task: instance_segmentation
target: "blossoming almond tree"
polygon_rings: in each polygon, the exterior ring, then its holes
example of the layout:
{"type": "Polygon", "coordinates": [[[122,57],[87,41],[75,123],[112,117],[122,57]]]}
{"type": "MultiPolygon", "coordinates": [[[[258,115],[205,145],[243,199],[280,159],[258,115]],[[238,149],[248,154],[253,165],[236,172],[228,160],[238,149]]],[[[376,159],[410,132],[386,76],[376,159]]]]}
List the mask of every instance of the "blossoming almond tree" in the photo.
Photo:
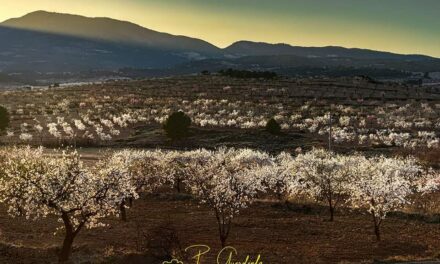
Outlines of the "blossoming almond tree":
{"type": "Polygon", "coordinates": [[[356,180],[351,183],[352,193],[350,199],[351,203],[356,207],[366,208],[372,217],[374,225],[374,231],[377,241],[381,240],[380,228],[383,221],[389,212],[410,203],[409,196],[417,190],[417,179],[421,171],[421,167],[411,158],[404,159],[400,158],[388,158],[381,156],[368,159],[358,155],[358,162],[351,167],[352,174],[356,180]]]}
{"type": "Polygon", "coordinates": [[[24,215],[28,219],[37,219],[52,215],[56,216],[64,225],[65,236],[59,258],[59,262],[66,262],[71,254],[72,245],[76,236],[84,227],[91,228],[102,226],[101,219],[107,216],[117,214],[118,210],[115,205],[120,193],[127,189],[126,184],[122,182],[120,177],[114,177],[107,175],[91,173],[83,167],[77,152],[64,152],[58,157],[48,157],[43,154],[43,149],[15,148],[10,153],[5,161],[4,168],[4,174],[0,181],[0,202],[7,204],[9,208],[8,212],[13,216],[24,215]]]}
{"type": "Polygon", "coordinates": [[[314,149],[304,154],[299,154],[296,159],[298,170],[298,175],[303,185],[304,191],[319,201],[325,201],[328,203],[330,214],[330,221],[334,221],[334,212],[336,207],[350,194],[349,183],[351,178],[348,168],[347,170],[349,161],[347,157],[340,155],[321,149],[314,149]]]}
{"type": "Polygon", "coordinates": [[[268,185],[268,189],[272,191],[276,196],[278,200],[283,201],[288,205],[288,198],[295,195],[302,190],[301,185],[297,176],[297,163],[294,157],[290,154],[286,152],[283,152],[273,158],[273,163],[269,166],[263,166],[258,172],[265,174],[262,176],[264,183],[268,185]]]}
{"type": "Polygon", "coordinates": [[[194,158],[191,162],[191,171],[188,177],[189,186],[193,193],[200,199],[201,203],[207,204],[214,212],[217,220],[221,245],[224,247],[231,228],[232,219],[239,213],[241,209],[246,208],[256,196],[258,192],[265,189],[262,183],[262,178],[263,174],[257,172],[258,169],[265,165],[270,163],[270,156],[265,153],[248,149],[228,149],[222,148],[216,151],[210,151],[202,150],[205,155],[197,155],[195,152],[194,158]]]}
{"type": "Polygon", "coordinates": [[[124,183],[124,188],[119,189],[120,192],[114,194],[114,200],[115,204],[119,209],[119,215],[122,221],[126,221],[126,203],[128,199],[137,199],[138,195],[135,185],[133,184],[133,180],[130,168],[135,158],[140,158],[135,152],[124,150],[124,151],[113,153],[115,154],[110,154],[96,163],[93,169],[95,173],[104,177],[112,177],[120,179],[120,181],[124,183]]]}
{"type": "Polygon", "coordinates": [[[126,213],[127,201],[131,205],[133,199],[137,199],[140,193],[153,190],[161,184],[164,180],[161,173],[163,165],[162,160],[163,154],[160,150],[153,151],[122,150],[109,155],[108,157],[100,161],[96,166],[97,172],[103,175],[113,175],[113,177],[119,177],[121,182],[125,184],[124,188],[120,189],[119,197],[116,199],[120,212],[121,221],[127,221],[126,213]]]}
{"type": "Polygon", "coordinates": [[[191,169],[190,165],[192,160],[197,160],[198,156],[203,154],[206,151],[202,150],[197,151],[186,152],[172,151],[164,152],[162,157],[163,161],[166,165],[162,167],[162,174],[163,176],[169,184],[173,185],[174,189],[179,193],[181,193],[183,187],[187,177],[189,169],[190,171],[191,169]]]}
{"type": "Polygon", "coordinates": [[[131,158],[131,165],[129,169],[131,174],[131,179],[132,183],[135,187],[138,194],[147,193],[153,192],[159,187],[163,185],[168,179],[165,170],[168,166],[164,157],[166,153],[158,148],[157,150],[139,151],[135,151],[134,157],[131,158]]]}

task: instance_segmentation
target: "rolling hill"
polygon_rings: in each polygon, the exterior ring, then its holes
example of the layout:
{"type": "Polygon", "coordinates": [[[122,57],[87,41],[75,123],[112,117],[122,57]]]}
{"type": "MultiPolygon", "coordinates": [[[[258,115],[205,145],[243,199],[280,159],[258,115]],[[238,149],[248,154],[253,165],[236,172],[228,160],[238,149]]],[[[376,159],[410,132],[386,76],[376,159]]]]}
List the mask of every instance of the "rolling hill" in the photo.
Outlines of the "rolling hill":
{"type": "Polygon", "coordinates": [[[10,19],[0,24],[0,57],[0,70],[15,71],[28,71],[32,70],[44,72],[60,71],[113,70],[125,67],[161,68],[192,60],[203,59],[207,57],[215,57],[222,53],[220,49],[204,41],[192,38],[162,33],[141,27],[132,23],[105,18],[89,18],[75,15],[52,13],[41,11],[37,11],[18,18],[10,19]]]}
{"type": "Polygon", "coordinates": [[[12,28],[70,36],[92,40],[105,41],[117,43],[129,44],[175,51],[188,51],[199,52],[205,54],[217,54],[221,51],[217,47],[205,41],[199,39],[182,36],[178,36],[159,32],[139,26],[133,23],[107,18],[91,18],[77,15],[53,13],[42,11],[36,11],[19,18],[15,18],[7,20],[0,24],[2,26],[12,28]]]}
{"type": "Polygon", "coordinates": [[[392,59],[413,61],[430,60],[435,58],[422,55],[404,55],[387,52],[377,51],[365,49],[339,47],[335,46],[319,47],[307,47],[293,46],[286,44],[272,44],[259,42],[243,41],[239,41],[234,43],[225,49],[227,53],[237,57],[250,56],[270,56],[291,55],[310,58],[334,58],[343,57],[357,59],[392,59]]]}
{"type": "Polygon", "coordinates": [[[359,73],[364,69],[383,69],[395,71],[418,72],[440,72],[440,59],[422,55],[404,55],[364,49],[352,49],[332,46],[324,47],[302,47],[285,44],[274,44],[245,41],[239,41],[224,49],[219,48],[203,40],[154,31],[129,22],[106,18],[92,18],[75,15],[37,11],[18,18],[10,19],[0,23],[0,74],[25,72],[54,73],[97,71],[117,71],[122,68],[141,69],[169,75],[185,73],[194,73],[204,69],[213,71],[226,67],[262,70],[273,70],[283,73],[296,72],[319,71],[337,68],[354,69],[359,73]]]}

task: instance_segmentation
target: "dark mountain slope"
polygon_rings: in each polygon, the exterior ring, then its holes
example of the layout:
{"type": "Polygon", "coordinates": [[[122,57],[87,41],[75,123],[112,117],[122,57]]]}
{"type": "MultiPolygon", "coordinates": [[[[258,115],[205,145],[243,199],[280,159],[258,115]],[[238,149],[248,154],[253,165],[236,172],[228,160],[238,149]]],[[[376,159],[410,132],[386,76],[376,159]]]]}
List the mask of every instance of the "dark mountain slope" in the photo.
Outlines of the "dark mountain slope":
{"type": "Polygon", "coordinates": [[[313,74],[317,72],[334,72],[333,69],[343,68],[343,73],[353,71],[358,73],[384,70],[411,75],[411,72],[440,72],[440,59],[419,55],[403,55],[385,52],[361,49],[351,49],[340,47],[298,47],[285,44],[273,44],[244,41],[237,42],[222,50],[202,40],[181,36],[177,36],[148,29],[132,23],[106,18],[90,18],[81,16],[37,11],[18,18],[10,19],[0,24],[0,72],[4,74],[30,72],[46,74],[56,72],[116,71],[122,68],[139,69],[154,74],[158,73],[170,75],[186,73],[197,73],[203,70],[214,71],[227,68],[276,71],[285,74],[299,73],[313,74]]]}
{"type": "Polygon", "coordinates": [[[208,54],[216,54],[220,53],[220,49],[205,41],[184,36],[177,36],[148,29],[132,23],[108,18],[91,18],[82,16],[66,14],[54,13],[43,11],[37,11],[18,18],[9,19],[0,24],[1,26],[42,32],[58,34],[98,40],[110,41],[112,42],[133,44],[169,50],[198,52],[208,54]]]}
{"type": "Polygon", "coordinates": [[[86,39],[77,37],[47,33],[4,27],[0,27],[0,66],[0,70],[9,71],[68,72],[102,69],[107,70],[113,70],[125,67],[160,68],[166,67],[187,61],[185,54],[181,54],[138,45],[86,39]]]}
{"type": "Polygon", "coordinates": [[[349,57],[355,59],[386,59],[390,60],[392,59],[416,61],[421,60],[430,60],[435,58],[422,55],[404,55],[365,49],[352,48],[352,49],[334,46],[322,47],[305,47],[293,46],[286,44],[272,44],[259,42],[243,41],[239,41],[224,49],[229,54],[237,56],[258,56],[281,55],[292,55],[311,58],[318,57],[328,58],[343,57],[349,57]]]}

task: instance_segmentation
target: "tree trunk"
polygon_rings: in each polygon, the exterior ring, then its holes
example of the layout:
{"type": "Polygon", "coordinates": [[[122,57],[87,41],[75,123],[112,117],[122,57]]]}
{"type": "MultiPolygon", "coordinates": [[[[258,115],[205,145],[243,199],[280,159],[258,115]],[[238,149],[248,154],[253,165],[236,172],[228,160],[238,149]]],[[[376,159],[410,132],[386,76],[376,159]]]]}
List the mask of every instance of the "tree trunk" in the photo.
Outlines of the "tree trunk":
{"type": "Polygon", "coordinates": [[[120,217],[121,221],[122,221],[126,222],[127,220],[126,211],[125,204],[125,200],[123,200],[120,205],[120,217]]]}
{"type": "Polygon", "coordinates": [[[66,263],[69,259],[72,251],[72,247],[74,239],[79,229],[76,231],[74,231],[72,223],[71,223],[67,213],[62,213],[61,217],[65,226],[65,236],[60,254],[59,255],[59,263],[66,263]]]}
{"type": "Polygon", "coordinates": [[[375,213],[373,210],[372,214],[374,226],[374,232],[376,237],[376,241],[378,242],[381,241],[380,226],[380,221],[378,221],[375,215],[375,213]]]}
{"type": "Polygon", "coordinates": [[[334,210],[333,206],[330,206],[330,222],[334,221],[334,210]]]}
{"type": "Polygon", "coordinates": [[[225,248],[226,244],[226,240],[227,238],[225,236],[221,235],[220,236],[221,245],[222,249],[225,248]]]}
{"type": "Polygon", "coordinates": [[[328,200],[329,204],[330,220],[328,221],[333,222],[334,220],[334,208],[332,199],[331,198],[328,200]]]}
{"type": "Polygon", "coordinates": [[[380,226],[379,225],[375,225],[375,231],[376,239],[377,241],[381,241],[380,228],[380,226]]]}
{"type": "Polygon", "coordinates": [[[216,211],[216,216],[218,224],[219,236],[222,248],[224,248],[226,245],[226,241],[229,234],[231,222],[225,223],[225,220],[222,214],[216,211]]]}
{"type": "Polygon", "coordinates": [[[292,208],[290,202],[287,200],[285,200],[285,207],[286,205],[287,209],[292,210],[292,208]]]}
{"type": "Polygon", "coordinates": [[[218,225],[219,237],[221,243],[221,247],[224,248],[226,240],[226,239],[223,234],[223,227],[219,216],[217,216],[218,225]]]}
{"type": "Polygon", "coordinates": [[[176,183],[175,187],[178,193],[181,193],[181,180],[179,177],[176,181],[176,183]]]}
{"type": "Polygon", "coordinates": [[[219,233],[221,245],[222,249],[223,248],[226,246],[226,242],[228,235],[228,233],[226,229],[227,228],[224,223],[222,224],[220,224],[219,229],[220,233],[219,233]]]}
{"type": "Polygon", "coordinates": [[[282,194],[278,192],[277,192],[276,196],[277,196],[278,201],[282,201],[282,194]]]}
{"type": "Polygon", "coordinates": [[[66,232],[65,238],[64,239],[63,244],[59,257],[59,263],[66,263],[69,259],[71,254],[73,242],[74,240],[74,235],[71,233],[66,232]]]}

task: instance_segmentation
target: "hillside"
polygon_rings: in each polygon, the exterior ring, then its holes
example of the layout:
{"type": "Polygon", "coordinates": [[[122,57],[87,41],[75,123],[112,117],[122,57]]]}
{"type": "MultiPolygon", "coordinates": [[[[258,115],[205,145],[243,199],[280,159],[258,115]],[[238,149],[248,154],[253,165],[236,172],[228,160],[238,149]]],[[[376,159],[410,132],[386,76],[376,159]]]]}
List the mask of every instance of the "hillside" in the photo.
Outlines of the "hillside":
{"type": "Polygon", "coordinates": [[[165,76],[198,73],[203,70],[216,71],[227,68],[275,71],[283,75],[298,76],[316,76],[371,75],[372,77],[397,78],[404,76],[411,76],[413,72],[440,72],[440,59],[422,55],[404,55],[364,49],[351,49],[340,47],[301,47],[284,44],[274,44],[245,41],[239,41],[224,49],[219,48],[203,40],[154,31],[129,22],[106,18],[91,18],[83,16],[36,11],[19,18],[10,19],[0,24],[0,72],[3,80],[14,83],[35,82],[48,83],[55,79],[61,82],[66,80],[55,76],[68,74],[78,79],[83,73],[103,79],[102,71],[120,77],[127,77],[122,69],[134,69],[128,77],[165,76]]]}
{"type": "Polygon", "coordinates": [[[107,18],[91,18],[77,15],[54,13],[43,11],[37,11],[18,18],[9,19],[0,24],[5,27],[63,35],[89,39],[137,45],[167,50],[182,51],[190,51],[211,54],[216,54],[220,52],[219,48],[205,41],[184,36],[178,36],[159,32],[139,26],[133,23],[107,18]]]}
{"type": "Polygon", "coordinates": [[[264,56],[291,55],[312,58],[328,58],[349,57],[355,59],[397,59],[411,61],[436,60],[436,59],[428,56],[420,55],[405,55],[386,52],[355,48],[347,48],[334,46],[320,47],[307,47],[293,46],[286,44],[272,44],[260,42],[243,41],[239,41],[234,43],[225,49],[226,52],[232,55],[243,57],[244,56],[264,56]]]}

